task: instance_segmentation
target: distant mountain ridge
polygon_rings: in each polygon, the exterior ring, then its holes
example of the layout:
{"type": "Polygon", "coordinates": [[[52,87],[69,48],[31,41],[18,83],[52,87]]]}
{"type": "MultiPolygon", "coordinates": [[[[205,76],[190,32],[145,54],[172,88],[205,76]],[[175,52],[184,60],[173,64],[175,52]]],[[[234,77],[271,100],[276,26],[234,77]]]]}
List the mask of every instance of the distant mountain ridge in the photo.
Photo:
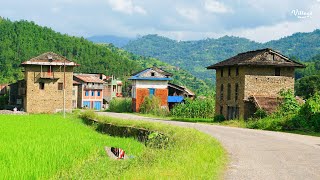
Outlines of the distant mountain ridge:
{"type": "Polygon", "coordinates": [[[187,70],[197,77],[207,81],[211,81],[215,74],[211,71],[207,71],[205,67],[221,61],[236,55],[239,53],[258,49],[271,48],[289,57],[293,57],[302,61],[306,61],[320,53],[320,30],[318,29],[308,33],[296,33],[290,36],[264,43],[260,43],[244,38],[230,36],[226,36],[216,39],[207,39],[195,41],[177,41],[164,37],[156,35],[147,35],[132,41],[123,47],[126,50],[135,54],[146,56],[154,57],[173,65],[187,70]]]}
{"type": "Polygon", "coordinates": [[[123,37],[111,35],[104,35],[100,36],[92,36],[87,38],[87,40],[91,41],[95,43],[105,43],[109,44],[110,43],[117,47],[121,48],[122,47],[128,44],[130,40],[135,40],[136,38],[123,37]]]}

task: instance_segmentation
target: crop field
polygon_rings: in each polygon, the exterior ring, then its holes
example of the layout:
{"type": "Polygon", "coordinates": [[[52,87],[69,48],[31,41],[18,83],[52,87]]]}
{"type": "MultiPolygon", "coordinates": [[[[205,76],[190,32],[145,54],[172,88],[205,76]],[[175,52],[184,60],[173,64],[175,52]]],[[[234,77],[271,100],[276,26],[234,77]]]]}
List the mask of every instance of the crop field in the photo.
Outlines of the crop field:
{"type": "Polygon", "coordinates": [[[171,138],[171,147],[158,149],[146,146],[132,138],[118,138],[98,133],[93,126],[88,126],[83,123],[82,120],[74,115],[68,115],[66,119],[59,115],[0,115],[0,179],[160,179],[214,179],[221,178],[227,161],[226,154],[224,150],[216,140],[207,135],[195,130],[168,126],[157,123],[148,123],[109,118],[108,116],[100,120],[110,122],[116,125],[124,126],[139,127],[161,132],[167,135],[171,138]],[[120,147],[125,150],[127,155],[131,157],[127,160],[113,160],[108,157],[104,150],[105,146],[111,146],[120,147]]]}
{"type": "Polygon", "coordinates": [[[97,167],[104,168],[105,176],[109,175],[111,177],[116,175],[117,169],[128,166],[132,161],[120,161],[111,160],[105,155],[104,146],[117,146],[125,149],[127,154],[137,157],[144,151],[145,146],[135,140],[128,138],[117,138],[97,133],[89,127],[84,125],[79,118],[69,117],[64,119],[59,115],[0,115],[0,179],[33,179],[64,178],[73,177],[76,175],[95,173],[94,169],[85,166],[89,162],[94,162],[95,158],[100,160],[96,164],[97,167]]]}

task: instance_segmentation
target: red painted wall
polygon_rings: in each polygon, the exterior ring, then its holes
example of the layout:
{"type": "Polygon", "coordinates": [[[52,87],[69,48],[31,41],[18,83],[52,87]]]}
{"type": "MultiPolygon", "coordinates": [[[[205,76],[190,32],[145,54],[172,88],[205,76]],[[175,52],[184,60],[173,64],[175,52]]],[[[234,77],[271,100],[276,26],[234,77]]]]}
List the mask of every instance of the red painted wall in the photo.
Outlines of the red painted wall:
{"type": "MultiPolygon", "coordinates": [[[[137,88],[136,91],[136,98],[132,98],[132,107],[134,112],[138,112],[140,111],[140,107],[143,102],[145,97],[148,96],[149,96],[149,89],[147,88],[137,88]]],[[[167,106],[168,90],[169,89],[155,89],[155,96],[159,98],[160,98],[161,102],[161,106],[167,106]]]]}

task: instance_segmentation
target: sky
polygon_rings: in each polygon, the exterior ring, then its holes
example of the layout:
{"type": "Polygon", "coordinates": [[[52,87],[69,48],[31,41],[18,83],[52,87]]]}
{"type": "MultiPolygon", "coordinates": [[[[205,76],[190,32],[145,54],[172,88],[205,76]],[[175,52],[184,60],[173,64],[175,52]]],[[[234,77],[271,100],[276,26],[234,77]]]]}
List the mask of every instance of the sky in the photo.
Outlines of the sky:
{"type": "Polygon", "coordinates": [[[218,38],[226,35],[244,37],[259,42],[265,42],[287,36],[297,32],[310,32],[316,29],[320,29],[320,0],[205,0],[53,0],[49,1],[43,0],[0,0],[0,16],[12,20],[23,20],[33,21],[39,25],[49,27],[56,31],[70,35],[87,37],[95,35],[112,35],[128,37],[135,37],[150,34],[156,34],[180,41],[181,40],[198,40],[208,38],[218,38]]]}

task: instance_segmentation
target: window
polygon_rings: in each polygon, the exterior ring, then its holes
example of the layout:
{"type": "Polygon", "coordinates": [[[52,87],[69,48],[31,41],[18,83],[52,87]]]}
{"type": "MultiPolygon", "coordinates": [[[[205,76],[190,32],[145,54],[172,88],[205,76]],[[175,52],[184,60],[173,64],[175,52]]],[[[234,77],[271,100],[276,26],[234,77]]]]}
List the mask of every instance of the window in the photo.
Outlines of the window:
{"type": "Polygon", "coordinates": [[[89,96],[89,91],[85,91],[85,96],[89,96]]]}
{"type": "Polygon", "coordinates": [[[58,83],[58,90],[63,90],[63,83],[58,83]]]}
{"type": "Polygon", "coordinates": [[[40,90],[44,90],[45,84],[42,82],[39,83],[39,88],[40,90]]]}
{"type": "Polygon", "coordinates": [[[97,96],[101,96],[101,91],[97,91],[97,96]]]}
{"type": "Polygon", "coordinates": [[[230,100],[231,98],[231,85],[229,82],[227,92],[227,100],[230,100]]]}
{"type": "Polygon", "coordinates": [[[280,76],[280,68],[275,68],[275,76],[280,76]]]}
{"type": "Polygon", "coordinates": [[[231,67],[228,67],[228,75],[230,78],[231,74],[231,67]]]}
{"type": "Polygon", "coordinates": [[[223,96],[224,87],[223,84],[221,84],[220,91],[220,100],[224,100],[223,99],[224,94],[223,96]]]}
{"type": "Polygon", "coordinates": [[[235,99],[237,102],[238,98],[238,91],[239,87],[237,82],[235,85],[235,99]]]}
{"type": "Polygon", "coordinates": [[[149,91],[149,96],[151,97],[155,95],[155,89],[154,88],[150,88],[149,91]]]}
{"type": "Polygon", "coordinates": [[[221,69],[220,74],[221,72],[221,77],[223,77],[223,69],[221,69]]]}
{"type": "Polygon", "coordinates": [[[113,92],[117,91],[116,90],[116,85],[113,85],[113,92]]]}
{"type": "Polygon", "coordinates": [[[95,95],[95,91],[91,91],[91,96],[94,96],[95,95]]]}
{"type": "Polygon", "coordinates": [[[155,73],[153,72],[151,72],[151,76],[155,76],[155,73]]]}
{"type": "Polygon", "coordinates": [[[239,74],[239,67],[236,67],[236,76],[240,75],[239,74]]]}

